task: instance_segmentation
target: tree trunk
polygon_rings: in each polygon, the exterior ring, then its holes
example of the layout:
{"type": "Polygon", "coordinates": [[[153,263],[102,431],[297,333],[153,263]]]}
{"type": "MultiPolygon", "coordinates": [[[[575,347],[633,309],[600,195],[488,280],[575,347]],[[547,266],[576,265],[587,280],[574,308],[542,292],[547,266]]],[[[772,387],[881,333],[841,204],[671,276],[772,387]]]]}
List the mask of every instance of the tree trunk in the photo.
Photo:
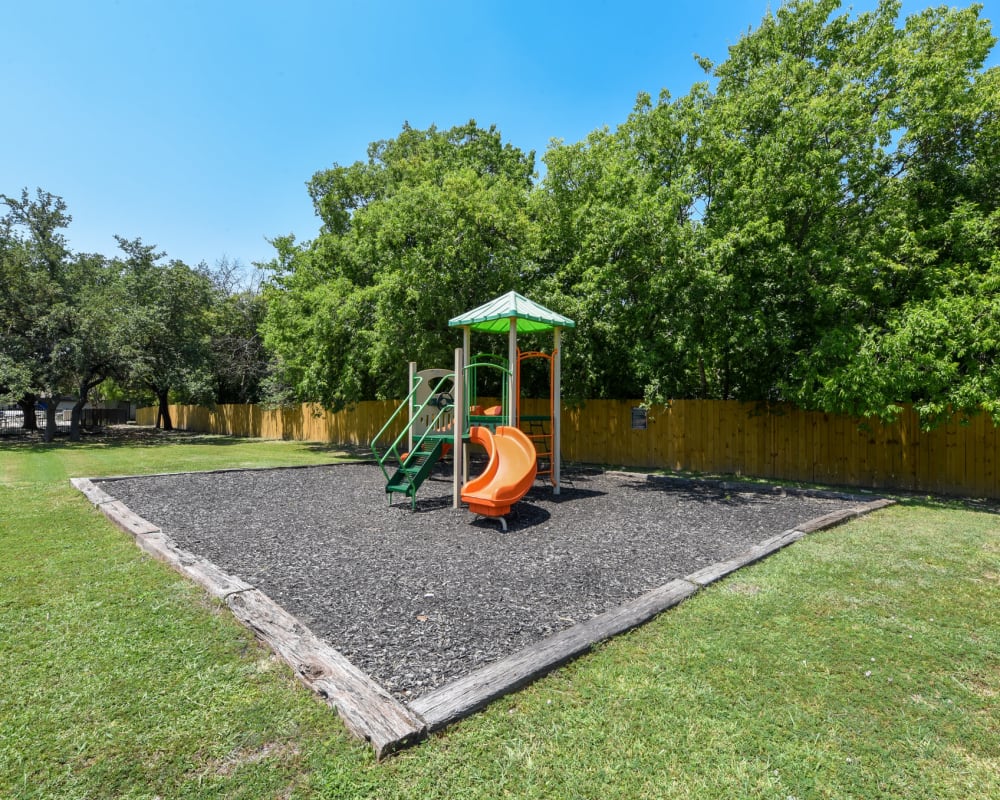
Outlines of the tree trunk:
{"type": "Polygon", "coordinates": [[[23,418],[22,429],[25,431],[38,431],[38,426],[35,411],[35,406],[38,399],[37,395],[33,394],[27,394],[16,403],[21,409],[23,413],[23,418]]]}
{"type": "Polygon", "coordinates": [[[56,414],[58,402],[58,397],[48,397],[46,403],[46,421],[43,439],[46,443],[53,441],[57,430],[56,419],[56,414]]]}
{"type": "Polygon", "coordinates": [[[71,411],[70,442],[76,442],[80,441],[81,435],[81,423],[82,411],[87,401],[86,395],[78,399],[74,404],[71,411]]]}
{"type": "Polygon", "coordinates": [[[162,419],[162,429],[166,431],[173,431],[173,426],[170,415],[168,403],[168,390],[158,391],[157,391],[158,402],[159,400],[157,414],[156,427],[160,428],[162,419]]]}
{"type": "Polygon", "coordinates": [[[80,441],[81,431],[81,422],[82,412],[89,398],[89,392],[104,380],[102,376],[90,374],[79,384],[78,398],[74,404],[71,414],[70,441],[75,442],[80,441]]]}

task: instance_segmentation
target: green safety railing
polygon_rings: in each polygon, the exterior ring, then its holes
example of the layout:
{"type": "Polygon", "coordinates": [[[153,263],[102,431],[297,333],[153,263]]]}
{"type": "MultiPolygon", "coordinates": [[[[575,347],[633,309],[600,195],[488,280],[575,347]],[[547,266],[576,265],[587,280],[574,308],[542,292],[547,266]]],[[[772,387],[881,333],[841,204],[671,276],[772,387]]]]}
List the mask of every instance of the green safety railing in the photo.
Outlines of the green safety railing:
{"type": "MultiPolygon", "coordinates": [[[[371,449],[388,483],[392,479],[384,465],[391,457],[401,464],[404,460],[399,449],[400,442],[408,436],[410,429],[423,412],[442,392],[442,388],[450,381],[454,386],[454,373],[449,373],[438,380],[426,399],[415,411],[401,432],[392,442],[383,454],[379,454],[378,443],[386,431],[390,429],[399,414],[405,409],[409,408],[424,378],[417,376],[411,391],[371,441],[371,449]]],[[[435,431],[437,424],[448,411],[454,409],[453,403],[441,407],[426,430],[412,448],[411,452],[418,451],[428,435],[435,431]]]]}
{"type": "Polygon", "coordinates": [[[470,408],[478,404],[478,394],[477,389],[480,375],[479,370],[496,370],[499,374],[501,408],[504,412],[499,416],[486,416],[467,414],[463,427],[463,432],[467,434],[469,425],[474,423],[484,425],[510,425],[509,381],[510,373],[506,358],[490,354],[477,354],[469,365],[465,366],[467,407],[470,408]]]}

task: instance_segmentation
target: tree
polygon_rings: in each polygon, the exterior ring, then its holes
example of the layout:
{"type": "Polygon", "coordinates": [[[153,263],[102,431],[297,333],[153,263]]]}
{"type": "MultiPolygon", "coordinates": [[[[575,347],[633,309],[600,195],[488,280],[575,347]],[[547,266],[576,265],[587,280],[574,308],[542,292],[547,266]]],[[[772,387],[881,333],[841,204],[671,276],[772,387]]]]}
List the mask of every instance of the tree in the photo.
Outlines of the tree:
{"type": "Polygon", "coordinates": [[[63,199],[38,189],[33,199],[25,188],[19,198],[0,195],[0,199],[8,208],[0,224],[0,278],[5,290],[0,298],[0,327],[4,334],[0,339],[0,387],[5,395],[19,401],[27,419],[34,421],[34,402],[36,398],[47,402],[45,441],[51,441],[56,429],[55,406],[66,387],[69,368],[65,343],[71,329],[73,310],[69,274],[70,254],[61,231],[71,222],[63,199]]]}
{"type": "Polygon", "coordinates": [[[864,277],[883,258],[877,247],[884,198],[892,167],[888,148],[897,123],[892,100],[895,85],[891,59],[896,50],[896,3],[883,2],[876,11],[857,16],[835,15],[839,0],[787,3],[729,49],[729,58],[712,70],[718,82],[707,104],[698,145],[693,152],[701,219],[703,257],[715,280],[705,312],[713,324],[703,329],[712,358],[705,378],[716,396],[755,400],[787,399],[788,378],[826,330],[849,316],[861,315],[871,302],[863,296],[864,277]]]}
{"type": "Polygon", "coordinates": [[[78,441],[80,437],[82,411],[89,399],[92,391],[109,378],[123,378],[136,355],[127,313],[128,303],[120,270],[117,264],[99,255],[80,255],[73,258],[70,279],[74,287],[74,306],[63,341],[67,374],[68,393],[75,398],[71,413],[70,441],[78,441]]]}
{"type": "Polygon", "coordinates": [[[266,315],[266,303],[260,283],[260,269],[249,278],[246,269],[238,262],[231,262],[225,257],[220,260],[211,276],[215,293],[211,319],[211,345],[214,400],[219,403],[256,403],[263,398],[264,384],[269,375],[269,364],[260,328],[266,315]]]}
{"type": "Polygon", "coordinates": [[[151,392],[158,402],[157,426],[171,431],[173,427],[168,405],[172,392],[185,401],[212,401],[211,350],[211,314],[214,298],[212,280],[205,270],[195,270],[176,260],[163,264],[159,263],[164,256],[154,246],[144,245],[140,239],[128,240],[118,237],[118,243],[125,256],[122,262],[124,289],[132,304],[128,323],[135,354],[127,375],[126,385],[151,392]]]}
{"type": "Polygon", "coordinates": [[[577,319],[579,327],[567,336],[566,381],[569,394],[611,397],[643,395],[651,402],[687,397],[796,402],[803,407],[891,418],[903,402],[914,403],[928,425],[952,412],[987,407],[1000,420],[997,366],[1000,160],[1000,77],[982,66],[995,41],[978,8],[929,10],[899,23],[900,2],[884,0],[873,12],[842,14],[839,0],[791,0],[736,42],[719,65],[699,58],[709,77],[681,98],[640,96],[632,113],[619,128],[596,130],[581,143],[553,145],[544,156],[548,171],[540,186],[533,186],[533,159],[472,124],[447,131],[403,129],[398,138],[371,144],[367,161],[316,173],[309,189],[324,230],[311,244],[278,239],[264,330],[284,399],[320,400],[333,408],[366,397],[398,395],[405,361],[449,363],[442,321],[510,287],[528,293],[577,319]]]}
{"type": "Polygon", "coordinates": [[[909,17],[886,50],[881,63],[891,87],[883,103],[891,112],[891,145],[885,151],[887,166],[874,216],[879,225],[868,229],[868,261],[833,283],[848,297],[856,298],[853,310],[831,324],[794,371],[788,394],[804,405],[861,415],[895,416],[902,403],[913,403],[928,426],[959,412],[972,415],[983,407],[1000,421],[1000,370],[998,360],[1000,250],[1000,69],[981,69],[995,41],[977,5],[965,10],[937,8],[909,17]]]}
{"type": "Polygon", "coordinates": [[[898,25],[899,2],[882,2],[875,11],[854,16],[838,13],[838,0],[801,0],[784,4],[729,49],[728,59],[717,65],[699,58],[715,85],[699,84],[681,99],[640,97],[631,116],[615,130],[597,130],[580,143],[552,146],[544,157],[549,170],[531,205],[538,221],[539,282],[580,322],[567,361],[567,380],[592,397],[643,393],[650,402],[676,397],[732,397],[752,401],[793,400],[807,407],[891,417],[905,401],[914,402],[928,422],[952,409],[995,408],[997,194],[1000,190],[996,70],[981,70],[994,40],[977,8],[928,10],[898,25]]]}
{"type": "MultiPolygon", "coordinates": [[[[41,310],[37,301],[38,291],[31,280],[29,250],[17,230],[18,221],[8,197],[1,197],[2,201],[8,204],[8,212],[0,218],[0,283],[5,289],[0,295],[0,377],[0,399],[4,402],[18,401],[30,394],[33,386],[30,355],[32,347],[27,334],[41,310]]],[[[34,420],[34,401],[30,417],[34,420]]]]}
{"type": "Polygon", "coordinates": [[[675,102],[664,92],[655,106],[647,95],[640,95],[633,113],[616,131],[596,130],[583,143],[552,146],[544,157],[549,171],[532,201],[539,236],[540,293],[577,321],[564,371],[568,393],[583,397],[634,397],[645,392],[694,397],[700,391],[695,379],[703,295],[708,291],[699,265],[690,155],[692,136],[704,99],[697,91],[675,102]]]}
{"type": "Polygon", "coordinates": [[[532,267],[525,253],[532,234],[527,206],[534,168],[533,156],[503,143],[495,127],[484,131],[473,122],[445,131],[418,131],[406,125],[397,139],[371,144],[368,161],[316,173],[309,188],[324,230],[314,242],[298,247],[291,238],[275,240],[277,255],[267,296],[265,342],[275,358],[276,378],[291,399],[318,401],[333,408],[375,396],[397,396],[405,382],[406,362],[413,359],[423,364],[450,364],[452,345],[443,334],[446,320],[506,290],[523,287],[530,279],[532,267]]]}

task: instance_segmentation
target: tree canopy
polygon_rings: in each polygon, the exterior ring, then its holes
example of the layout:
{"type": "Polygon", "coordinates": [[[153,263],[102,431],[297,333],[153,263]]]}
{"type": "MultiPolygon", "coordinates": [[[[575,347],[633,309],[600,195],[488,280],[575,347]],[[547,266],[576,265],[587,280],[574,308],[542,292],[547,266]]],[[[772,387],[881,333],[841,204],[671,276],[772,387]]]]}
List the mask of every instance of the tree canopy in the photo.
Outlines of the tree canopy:
{"type": "Polygon", "coordinates": [[[997,412],[996,323],[998,70],[981,70],[994,39],[978,9],[930,9],[897,26],[899,4],[891,1],[855,18],[837,12],[837,0],[787,3],[732,46],[724,63],[701,61],[711,79],[675,101],[664,93],[656,104],[641,96],[633,114],[615,132],[597,131],[582,143],[554,148],[545,156],[549,171],[542,188],[550,258],[563,292],[577,298],[584,333],[589,326],[598,383],[610,373],[602,358],[623,373],[610,384],[627,388],[632,375],[652,401],[687,396],[791,401],[808,408],[891,418],[901,402],[914,402],[927,421],[950,410],[973,411],[981,406],[997,412]]]}
{"type": "Polygon", "coordinates": [[[299,247],[289,238],[278,240],[263,337],[276,358],[277,377],[290,399],[318,401],[335,408],[367,397],[397,397],[405,381],[407,360],[428,364],[448,363],[453,345],[443,334],[448,319],[523,281],[530,268],[532,225],[527,209],[535,158],[503,142],[495,128],[483,129],[473,122],[445,131],[404,128],[398,139],[371,144],[367,161],[318,172],[308,186],[324,228],[315,241],[299,247]]]}
{"type": "Polygon", "coordinates": [[[641,95],[618,127],[597,129],[579,143],[552,142],[539,178],[534,155],[473,121],[446,130],[403,127],[396,137],[371,143],[366,159],[317,171],[307,185],[321,228],[313,241],[277,236],[262,291],[235,289],[221,274],[168,261],[139,241],[121,240],[124,255],[112,259],[70,254],[61,233],[70,220],[61,199],[45,193],[3,199],[9,210],[0,221],[0,394],[16,397],[70,391],[78,396],[103,375],[166,399],[316,401],[335,409],[367,398],[400,396],[408,361],[447,367],[455,343],[446,320],[512,289],[577,320],[565,336],[564,387],[570,397],[714,398],[792,402],[804,408],[889,418],[911,402],[927,424],[984,409],[1000,422],[1000,68],[983,68],[996,41],[979,8],[930,8],[901,20],[898,0],[861,14],[843,13],[839,0],[789,0],[734,43],[719,64],[697,56],[706,78],[681,97],[641,95]],[[109,354],[88,349],[97,340],[114,343],[109,354]]]}
{"type": "Polygon", "coordinates": [[[0,397],[21,404],[28,424],[34,421],[35,402],[44,402],[47,411],[46,438],[55,434],[55,407],[61,400],[73,400],[71,438],[79,438],[81,410],[97,388],[111,379],[118,389],[137,399],[151,396],[159,402],[165,427],[172,427],[167,410],[168,397],[184,401],[214,402],[224,391],[243,399],[248,395],[259,395],[266,359],[253,342],[257,338],[256,325],[261,315],[259,294],[220,283],[204,268],[191,268],[177,260],[162,264],[162,254],[138,240],[118,239],[123,255],[115,257],[70,252],[62,231],[71,223],[64,200],[40,189],[33,198],[25,189],[19,197],[0,196],[8,211],[0,218],[0,343],[0,397]],[[247,335],[246,313],[250,313],[255,331],[247,335]]]}
{"type": "Polygon", "coordinates": [[[337,406],[367,397],[399,394],[405,360],[448,363],[442,321],[503,291],[515,288],[577,319],[579,326],[568,338],[564,378],[569,393],[580,397],[713,398],[794,402],[804,407],[888,418],[909,401],[929,424],[942,415],[986,408],[1000,420],[998,351],[998,69],[982,69],[995,40],[978,7],[929,9],[900,21],[897,0],[856,16],[841,12],[838,0],[792,0],[770,13],[716,65],[699,57],[707,78],[682,97],[640,95],[632,113],[618,128],[596,130],[580,143],[554,143],[545,154],[546,175],[535,181],[533,158],[472,123],[448,131],[403,129],[396,139],[371,144],[366,161],[317,173],[308,186],[324,228],[316,240],[303,246],[281,239],[264,332],[289,396],[337,406]]]}

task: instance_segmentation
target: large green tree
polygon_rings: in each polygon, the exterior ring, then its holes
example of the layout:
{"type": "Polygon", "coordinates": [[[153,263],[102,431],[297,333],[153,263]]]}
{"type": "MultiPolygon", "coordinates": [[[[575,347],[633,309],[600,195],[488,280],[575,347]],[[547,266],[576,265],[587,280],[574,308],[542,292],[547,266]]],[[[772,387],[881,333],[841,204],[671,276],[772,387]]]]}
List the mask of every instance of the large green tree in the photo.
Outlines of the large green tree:
{"type": "Polygon", "coordinates": [[[131,303],[128,322],[134,354],[123,384],[134,390],[149,392],[155,397],[158,407],[156,425],[170,431],[173,427],[168,405],[172,396],[183,402],[210,402],[214,399],[212,368],[212,314],[216,297],[211,277],[206,270],[195,269],[177,260],[162,263],[163,255],[139,239],[127,240],[119,237],[118,241],[124,255],[120,260],[125,291],[131,303]]]}
{"type": "Polygon", "coordinates": [[[904,402],[914,403],[928,424],[952,412],[988,408],[1000,420],[998,289],[999,71],[982,68],[995,40],[978,7],[930,9],[901,21],[899,1],[885,0],[870,13],[843,13],[839,0],[791,0],[734,43],[718,65],[699,58],[708,78],[682,97],[640,95],[632,114],[618,128],[596,130],[582,142],[553,145],[545,155],[546,178],[533,186],[533,159],[471,123],[448,131],[403,129],[397,138],[372,144],[366,161],[318,172],[309,189],[324,229],[313,243],[278,239],[264,332],[275,361],[278,396],[337,406],[367,397],[398,395],[406,360],[448,364],[451,341],[442,335],[444,320],[510,288],[519,289],[575,318],[580,326],[568,336],[564,378],[569,393],[582,396],[696,397],[795,402],[805,407],[890,418],[904,402]]]}
{"type": "Polygon", "coordinates": [[[46,439],[50,441],[56,430],[55,405],[70,388],[73,365],[69,350],[78,319],[79,307],[74,298],[75,286],[71,278],[73,260],[62,232],[72,221],[61,198],[39,189],[33,198],[25,188],[19,196],[0,196],[7,210],[0,222],[0,281],[4,288],[0,300],[0,392],[8,398],[19,401],[27,424],[33,426],[35,401],[42,400],[47,407],[46,439]]]}
{"type": "MultiPolygon", "coordinates": [[[[982,70],[995,40],[977,5],[966,9],[935,8],[910,16],[878,50],[879,114],[871,124],[879,133],[879,148],[866,185],[872,188],[845,198],[847,223],[864,216],[854,240],[854,257],[846,253],[825,275],[829,293],[838,299],[835,318],[829,319],[816,339],[801,349],[785,383],[789,396],[803,405],[834,411],[891,418],[903,403],[913,403],[928,425],[957,412],[970,414],[984,408],[1000,421],[1000,294],[1000,69],[982,70]]],[[[884,15],[898,7],[894,2],[882,6],[884,15]]]]}
{"type": "Polygon", "coordinates": [[[157,422],[171,429],[168,400],[211,402],[216,400],[243,402],[259,400],[267,365],[259,329],[263,314],[263,299],[257,286],[239,286],[234,277],[246,270],[223,259],[214,275],[205,268],[193,269],[178,261],[163,263],[164,256],[138,240],[118,239],[123,255],[112,259],[98,254],[73,254],[67,246],[63,232],[70,220],[63,200],[40,189],[34,197],[24,190],[19,197],[0,196],[7,210],[0,218],[0,357],[0,397],[20,402],[28,424],[34,424],[36,400],[47,406],[46,439],[51,439],[56,429],[55,409],[60,400],[73,400],[70,439],[79,439],[82,411],[95,389],[111,377],[120,391],[152,395],[160,407],[157,422]]]}
{"type": "Polygon", "coordinates": [[[580,323],[566,373],[591,396],[706,397],[795,401],[807,407],[890,417],[907,401],[916,403],[927,422],[954,409],[996,408],[996,299],[998,156],[998,72],[981,68],[994,40],[978,9],[931,9],[899,23],[899,2],[882,2],[875,11],[854,16],[840,12],[838,0],[787,2],[729,48],[728,58],[717,65],[700,59],[711,79],[677,100],[663,94],[655,105],[642,95],[632,115],[615,131],[597,130],[581,143],[551,147],[545,157],[549,172],[533,203],[540,223],[538,257],[546,283],[562,294],[580,323]]]}
{"type": "Polygon", "coordinates": [[[71,222],[62,199],[40,190],[32,198],[25,189],[19,197],[2,197],[8,210],[0,223],[0,281],[5,289],[0,299],[0,321],[4,334],[0,339],[0,393],[19,400],[29,427],[35,422],[35,401],[42,400],[47,408],[45,438],[50,441],[56,430],[55,408],[62,399],[73,399],[70,439],[79,440],[81,413],[93,390],[110,377],[121,377],[132,354],[127,318],[128,297],[124,296],[119,266],[100,255],[70,253],[61,231],[71,222]]]}
{"type": "Polygon", "coordinates": [[[867,277],[882,259],[874,233],[878,230],[892,166],[889,149],[895,128],[893,57],[897,50],[896,3],[883,2],[876,11],[855,17],[836,13],[838,0],[787,3],[729,49],[729,58],[712,70],[717,82],[707,107],[694,165],[698,178],[698,196],[703,206],[703,257],[717,279],[707,312],[714,324],[706,331],[707,344],[715,356],[708,378],[717,396],[756,400],[783,399],[788,377],[828,328],[868,309],[867,277]]]}
{"type": "Polygon", "coordinates": [[[506,290],[523,288],[534,274],[528,257],[531,228],[527,210],[534,169],[533,156],[502,142],[500,132],[471,123],[444,131],[404,128],[396,139],[371,144],[368,160],[316,173],[309,188],[324,228],[316,240],[300,247],[290,238],[274,240],[277,251],[268,299],[265,339],[275,357],[276,379],[289,399],[319,401],[333,408],[374,396],[398,396],[405,384],[406,362],[413,359],[424,365],[449,365],[455,342],[446,336],[446,320],[506,290]]]}
{"type": "Polygon", "coordinates": [[[73,399],[70,426],[70,440],[80,440],[82,412],[93,391],[108,379],[123,379],[137,355],[128,311],[130,299],[127,295],[119,266],[116,262],[96,254],[81,254],[74,257],[69,275],[73,288],[73,307],[62,341],[62,358],[66,374],[67,395],[73,399]]]}
{"type": "Polygon", "coordinates": [[[211,368],[215,402],[221,403],[256,403],[263,399],[264,387],[269,375],[269,359],[264,348],[261,327],[266,314],[266,304],[260,283],[261,273],[255,268],[251,271],[238,262],[222,257],[211,274],[215,295],[211,316],[211,368]]]}
{"type": "Polygon", "coordinates": [[[640,96],[633,114],[616,131],[596,130],[583,143],[553,145],[546,154],[547,175],[531,204],[537,226],[540,292],[579,323],[569,343],[564,373],[568,392],[579,397],[634,397],[657,392],[676,398],[696,390],[707,276],[700,266],[691,165],[692,133],[704,103],[703,95],[696,92],[676,102],[664,93],[655,105],[647,95],[640,96]]]}

